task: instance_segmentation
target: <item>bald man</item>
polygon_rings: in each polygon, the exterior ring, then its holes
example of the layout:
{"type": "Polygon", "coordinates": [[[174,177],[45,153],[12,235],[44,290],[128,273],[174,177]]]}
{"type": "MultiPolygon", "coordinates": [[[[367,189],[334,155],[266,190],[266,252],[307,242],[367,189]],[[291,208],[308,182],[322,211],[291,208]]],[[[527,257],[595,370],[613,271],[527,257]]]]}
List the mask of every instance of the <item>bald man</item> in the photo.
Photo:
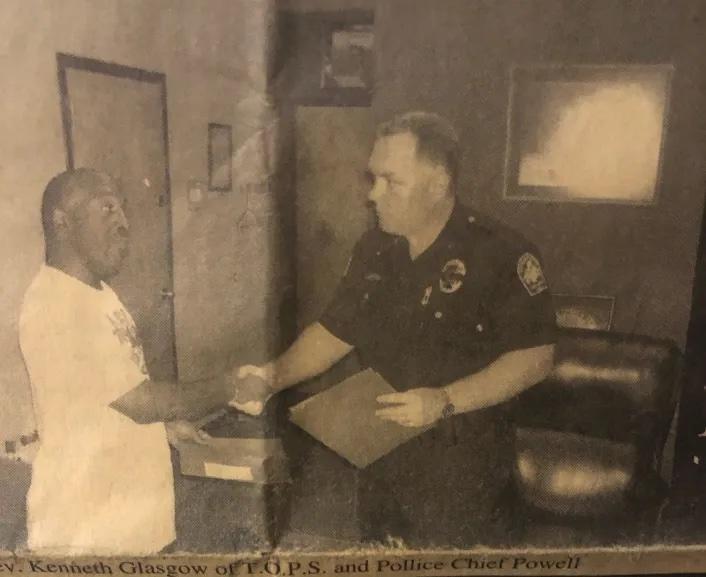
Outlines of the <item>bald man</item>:
{"type": "MultiPolygon", "coordinates": [[[[120,269],[128,253],[129,228],[118,183],[107,174],[88,169],[76,169],[54,177],[43,192],[42,216],[47,258],[25,294],[20,317],[20,344],[31,382],[35,413],[40,439],[27,500],[28,547],[34,551],[61,554],[148,554],[158,552],[175,540],[174,488],[168,437],[203,442],[204,436],[187,422],[180,422],[184,400],[175,398],[176,384],[151,382],[133,318],[107,283],[120,269]],[[140,419],[130,418],[128,408],[119,405],[137,389],[143,392],[132,402],[153,407],[140,419]],[[156,391],[155,395],[145,395],[143,391],[156,391]]],[[[213,404],[226,403],[229,396],[220,383],[222,394],[213,404]]]]}

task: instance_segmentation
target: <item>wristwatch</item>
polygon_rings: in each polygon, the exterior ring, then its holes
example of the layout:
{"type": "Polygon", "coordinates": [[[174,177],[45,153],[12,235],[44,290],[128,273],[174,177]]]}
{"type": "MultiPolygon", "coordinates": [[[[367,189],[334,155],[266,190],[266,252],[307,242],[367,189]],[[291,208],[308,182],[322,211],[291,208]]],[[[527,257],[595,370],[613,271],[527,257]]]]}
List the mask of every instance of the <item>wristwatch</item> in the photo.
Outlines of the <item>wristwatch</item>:
{"type": "Polygon", "coordinates": [[[450,417],[455,414],[456,410],[455,406],[452,402],[447,391],[444,389],[442,389],[446,400],[446,403],[442,410],[441,417],[442,419],[446,419],[450,417]]]}

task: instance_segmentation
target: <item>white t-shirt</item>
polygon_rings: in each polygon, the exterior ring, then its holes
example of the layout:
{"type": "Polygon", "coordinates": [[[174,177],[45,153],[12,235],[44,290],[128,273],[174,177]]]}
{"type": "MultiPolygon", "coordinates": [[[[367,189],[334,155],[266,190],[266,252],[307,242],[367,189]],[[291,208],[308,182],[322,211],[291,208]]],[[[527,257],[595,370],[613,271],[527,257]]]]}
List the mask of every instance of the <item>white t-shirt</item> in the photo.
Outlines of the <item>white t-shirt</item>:
{"type": "Polygon", "coordinates": [[[31,550],[59,554],[148,554],[158,552],[175,539],[173,472],[164,423],[140,425],[110,407],[110,403],[148,378],[142,348],[137,338],[134,321],[111,288],[105,284],[98,290],[54,268],[43,265],[25,294],[20,319],[20,344],[31,382],[40,445],[33,464],[32,479],[27,501],[28,546],[31,550]]]}

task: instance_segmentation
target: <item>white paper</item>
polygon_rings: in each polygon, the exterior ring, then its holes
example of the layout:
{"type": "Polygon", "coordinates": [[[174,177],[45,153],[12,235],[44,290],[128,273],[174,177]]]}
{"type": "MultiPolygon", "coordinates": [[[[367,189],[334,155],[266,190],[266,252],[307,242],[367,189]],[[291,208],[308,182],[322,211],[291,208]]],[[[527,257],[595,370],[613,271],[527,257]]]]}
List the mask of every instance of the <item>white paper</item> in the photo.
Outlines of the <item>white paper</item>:
{"type": "Polygon", "coordinates": [[[218,463],[206,462],[205,465],[205,475],[209,477],[231,480],[248,481],[255,481],[251,467],[226,465],[218,463]]]}

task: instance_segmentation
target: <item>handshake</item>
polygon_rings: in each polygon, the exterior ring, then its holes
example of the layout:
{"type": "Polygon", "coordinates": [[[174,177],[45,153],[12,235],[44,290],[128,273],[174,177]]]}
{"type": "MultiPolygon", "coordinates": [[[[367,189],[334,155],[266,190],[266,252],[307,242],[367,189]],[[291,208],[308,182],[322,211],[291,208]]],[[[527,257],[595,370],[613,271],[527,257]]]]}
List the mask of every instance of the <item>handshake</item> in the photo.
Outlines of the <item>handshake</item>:
{"type": "MultiPolygon", "coordinates": [[[[245,413],[255,416],[261,414],[267,401],[274,394],[272,374],[269,366],[259,367],[252,365],[246,365],[234,368],[232,372],[226,373],[225,377],[228,395],[233,395],[228,402],[229,405],[245,413]]],[[[207,420],[193,420],[192,415],[187,418],[178,418],[174,420],[169,420],[165,423],[169,443],[177,447],[179,443],[188,442],[203,445],[209,445],[212,437],[200,428],[207,420]]],[[[182,402],[188,403],[188,399],[183,399],[182,402]]],[[[198,393],[198,386],[193,392],[198,393]]]]}
{"type": "MultiPolygon", "coordinates": [[[[375,400],[378,404],[374,414],[381,420],[395,423],[404,427],[421,427],[430,426],[442,419],[450,416],[456,411],[445,388],[431,387],[420,387],[402,392],[392,392],[378,395],[375,400]]],[[[282,388],[277,386],[272,363],[262,367],[246,365],[233,369],[229,384],[234,390],[234,395],[228,404],[240,411],[255,416],[261,414],[268,400],[282,388]]]]}
{"type": "Polygon", "coordinates": [[[245,365],[234,368],[231,374],[231,382],[235,393],[229,405],[244,413],[255,416],[262,413],[267,402],[275,393],[273,372],[270,364],[260,367],[253,365],[245,365]]]}

